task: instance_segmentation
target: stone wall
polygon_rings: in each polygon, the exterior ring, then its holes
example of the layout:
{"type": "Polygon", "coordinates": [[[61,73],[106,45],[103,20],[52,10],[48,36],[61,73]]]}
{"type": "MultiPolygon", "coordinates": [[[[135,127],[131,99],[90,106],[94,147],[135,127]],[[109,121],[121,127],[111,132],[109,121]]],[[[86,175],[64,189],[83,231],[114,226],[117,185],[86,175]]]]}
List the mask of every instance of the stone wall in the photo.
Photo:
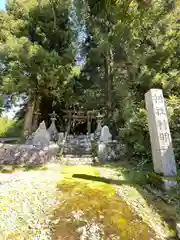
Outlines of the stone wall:
{"type": "Polygon", "coordinates": [[[39,164],[43,164],[48,162],[52,162],[57,160],[57,156],[59,149],[59,147],[55,144],[53,144],[47,147],[43,148],[39,148],[32,145],[8,144],[1,144],[0,147],[0,164],[23,164],[27,165],[32,164],[34,165],[39,164]]]}

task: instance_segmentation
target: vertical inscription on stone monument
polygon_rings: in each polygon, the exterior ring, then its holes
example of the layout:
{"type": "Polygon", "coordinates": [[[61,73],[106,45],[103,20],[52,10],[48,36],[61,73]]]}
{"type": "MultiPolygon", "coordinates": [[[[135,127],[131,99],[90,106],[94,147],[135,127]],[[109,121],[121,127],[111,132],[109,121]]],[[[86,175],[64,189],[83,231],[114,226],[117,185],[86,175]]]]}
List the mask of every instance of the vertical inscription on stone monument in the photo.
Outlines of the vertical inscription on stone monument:
{"type": "Polygon", "coordinates": [[[164,175],[165,176],[176,176],[176,165],[173,151],[172,142],[169,126],[168,121],[165,105],[163,94],[161,89],[151,89],[150,91],[145,94],[146,105],[148,118],[148,123],[150,135],[151,144],[153,159],[154,169],[156,173],[159,173],[164,175]]]}

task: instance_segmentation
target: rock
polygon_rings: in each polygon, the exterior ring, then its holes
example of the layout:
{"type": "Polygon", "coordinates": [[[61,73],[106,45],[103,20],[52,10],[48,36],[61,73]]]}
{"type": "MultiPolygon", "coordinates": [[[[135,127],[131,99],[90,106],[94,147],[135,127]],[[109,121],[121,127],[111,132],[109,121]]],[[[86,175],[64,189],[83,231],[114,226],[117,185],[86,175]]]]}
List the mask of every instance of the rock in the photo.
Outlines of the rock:
{"type": "Polygon", "coordinates": [[[3,164],[26,164],[24,165],[33,164],[43,164],[49,162],[56,161],[56,158],[58,154],[59,148],[58,144],[53,144],[43,149],[41,149],[37,147],[32,145],[8,144],[4,144],[4,147],[0,148],[0,163],[3,164]]]}

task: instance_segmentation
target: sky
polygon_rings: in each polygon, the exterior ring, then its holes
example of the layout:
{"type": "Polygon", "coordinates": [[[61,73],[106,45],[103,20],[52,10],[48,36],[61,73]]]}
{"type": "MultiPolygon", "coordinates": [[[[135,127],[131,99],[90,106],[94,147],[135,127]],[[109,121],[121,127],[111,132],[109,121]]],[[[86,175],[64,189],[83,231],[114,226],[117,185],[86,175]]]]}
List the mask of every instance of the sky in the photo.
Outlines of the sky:
{"type": "Polygon", "coordinates": [[[4,9],[3,10],[5,9],[6,0],[0,0],[0,10],[4,9]]]}

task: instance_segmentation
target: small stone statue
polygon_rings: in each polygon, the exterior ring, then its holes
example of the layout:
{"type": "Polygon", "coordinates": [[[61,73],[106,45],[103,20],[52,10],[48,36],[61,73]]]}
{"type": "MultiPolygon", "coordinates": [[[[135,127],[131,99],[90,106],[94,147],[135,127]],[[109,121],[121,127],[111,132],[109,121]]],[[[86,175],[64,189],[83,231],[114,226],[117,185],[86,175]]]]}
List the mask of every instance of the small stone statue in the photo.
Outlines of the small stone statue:
{"type": "Polygon", "coordinates": [[[101,131],[100,140],[101,141],[105,143],[106,144],[110,143],[111,141],[112,143],[112,136],[109,130],[109,127],[108,126],[104,126],[101,131]]]}
{"type": "Polygon", "coordinates": [[[50,145],[50,136],[47,130],[46,131],[46,126],[44,121],[40,123],[39,127],[34,134],[34,138],[33,138],[32,143],[35,147],[36,146],[43,148],[46,147],[50,145]]]}
{"type": "Polygon", "coordinates": [[[57,115],[54,110],[53,113],[49,116],[51,116],[51,120],[52,122],[49,128],[48,129],[49,134],[52,141],[57,142],[58,140],[58,131],[55,125],[56,117],[57,115]]]}

